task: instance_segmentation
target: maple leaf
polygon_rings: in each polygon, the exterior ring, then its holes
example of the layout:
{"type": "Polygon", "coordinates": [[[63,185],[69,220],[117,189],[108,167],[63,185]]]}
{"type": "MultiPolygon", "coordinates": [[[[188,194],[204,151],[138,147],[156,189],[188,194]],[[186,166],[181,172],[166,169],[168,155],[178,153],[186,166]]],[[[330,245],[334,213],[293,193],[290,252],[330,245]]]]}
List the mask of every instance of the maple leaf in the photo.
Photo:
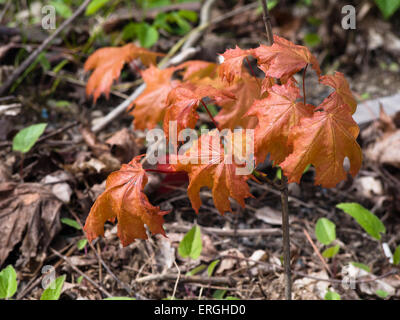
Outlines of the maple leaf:
{"type": "Polygon", "coordinates": [[[271,46],[261,45],[257,48],[252,50],[251,52],[257,59],[260,66],[268,77],[277,78],[281,78],[284,82],[294,74],[306,67],[307,64],[311,64],[313,68],[319,76],[321,72],[317,59],[312,55],[308,48],[293,43],[274,34],[274,44],[271,46]]]}
{"type": "Polygon", "coordinates": [[[230,84],[237,78],[241,78],[243,71],[243,59],[250,55],[252,51],[250,50],[244,50],[236,46],[236,49],[230,49],[226,50],[224,54],[221,55],[224,59],[223,63],[220,64],[219,69],[219,75],[222,80],[227,82],[230,84]]]}
{"type": "Polygon", "coordinates": [[[233,101],[236,96],[227,90],[213,88],[213,87],[205,85],[197,85],[190,83],[184,83],[172,89],[167,98],[166,106],[168,106],[164,120],[164,130],[168,139],[169,135],[169,125],[170,121],[177,121],[177,130],[178,134],[182,130],[188,128],[194,129],[199,117],[199,116],[196,110],[204,97],[209,97],[216,101],[216,103],[221,104],[225,103],[227,101],[233,101]]]}
{"type": "Polygon", "coordinates": [[[201,79],[208,77],[212,78],[216,76],[216,72],[218,65],[214,63],[200,60],[189,60],[177,66],[177,69],[185,69],[182,73],[184,81],[190,81],[195,82],[201,79]]]}
{"type": "Polygon", "coordinates": [[[357,106],[357,102],[353,95],[351,91],[348,83],[345,78],[343,73],[342,73],[336,71],[334,75],[326,75],[320,77],[320,82],[326,85],[330,86],[336,90],[332,94],[332,99],[336,99],[340,100],[338,104],[345,104],[349,106],[353,115],[356,110],[357,106]]]}
{"type": "MultiPolygon", "coordinates": [[[[206,187],[211,188],[214,204],[218,211],[223,214],[227,211],[232,211],[230,204],[229,197],[234,198],[243,208],[245,205],[244,199],[248,197],[253,197],[250,192],[247,182],[249,178],[253,178],[251,174],[243,175],[237,174],[237,170],[240,166],[231,161],[227,161],[230,155],[225,153],[224,147],[220,142],[218,130],[214,130],[206,134],[201,135],[183,155],[178,156],[178,163],[173,165],[176,171],[183,171],[187,172],[189,177],[188,196],[191,202],[193,208],[197,214],[201,205],[200,192],[201,187],[206,187]]],[[[232,149],[235,156],[241,157],[241,154],[235,154],[237,149],[234,146],[232,149]]],[[[245,138],[242,142],[246,143],[245,138]]]]}
{"type": "Polygon", "coordinates": [[[315,112],[311,118],[302,118],[298,126],[292,129],[289,135],[288,143],[293,147],[293,152],[280,165],[285,174],[288,178],[288,182],[295,182],[299,183],[301,177],[306,167],[310,164],[314,166],[316,171],[315,184],[319,184],[326,188],[335,187],[338,183],[346,178],[346,172],[343,167],[343,163],[346,156],[350,161],[350,168],[349,173],[354,177],[361,168],[362,160],[362,151],[356,140],[359,133],[359,127],[352,117],[348,106],[334,96],[331,95],[322,102],[318,108],[324,110],[315,112]]]}
{"type": "MultiPolygon", "coordinates": [[[[181,82],[177,80],[172,80],[172,75],[178,69],[174,67],[163,69],[161,70],[154,66],[151,66],[142,72],[142,78],[146,84],[146,88],[142,93],[133,103],[136,107],[130,112],[134,117],[134,124],[135,128],[141,130],[155,128],[159,122],[163,121],[165,113],[167,97],[170,91],[181,82]]],[[[129,110],[132,107],[128,107],[129,110]]]]}
{"type": "Polygon", "coordinates": [[[136,239],[148,239],[144,225],[146,224],[152,233],[166,235],[162,226],[164,221],[163,216],[169,212],[165,211],[160,211],[159,207],[152,206],[143,192],[143,189],[147,182],[147,176],[139,161],[142,156],[138,156],[127,164],[122,165],[121,170],[111,173],[108,177],[106,183],[106,189],[97,199],[92,207],[84,227],[87,236],[90,242],[97,237],[104,235],[104,225],[106,221],[114,221],[116,217],[118,221],[118,236],[125,247],[136,239]]]}
{"type": "Polygon", "coordinates": [[[148,65],[155,64],[157,56],[163,56],[163,54],[149,51],[131,44],[128,44],[120,48],[112,47],[102,48],[96,51],[89,57],[84,66],[84,71],[94,70],[89,79],[86,88],[86,94],[89,96],[93,94],[94,104],[101,94],[105,94],[108,99],[110,91],[113,81],[119,78],[122,69],[125,64],[139,57],[144,65],[148,65]]]}
{"type": "Polygon", "coordinates": [[[265,159],[268,153],[270,153],[271,159],[278,163],[284,160],[290,152],[290,148],[287,144],[287,140],[291,129],[298,124],[301,118],[312,116],[314,107],[310,105],[305,105],[301,102],[296,101],[301,97],[300,92],[293,79],[292,79],[285,84],[272,86],[267,97],[261,100],[256,100],[247,114],[256,116],[258,119],[258,124],[255,130],[255,151],[257,163],[262,163],[265,159]]]}
{"type": "Polygon", "coordinates": [[[220,103],[221,109],[215,118],[221,128],[227,128],[234,129],[238,127],[253,129],[257,124],[257,117],[246,115],[246,114],[252,105],[255,99],[260,99],[261,97],[260,84],[258,83],[258,79],[251,76],[243,74],[241,80],[228,87],[229,90],[235,94],[236,99],[232,101],[228,101],[223,103],[220,103]]]}

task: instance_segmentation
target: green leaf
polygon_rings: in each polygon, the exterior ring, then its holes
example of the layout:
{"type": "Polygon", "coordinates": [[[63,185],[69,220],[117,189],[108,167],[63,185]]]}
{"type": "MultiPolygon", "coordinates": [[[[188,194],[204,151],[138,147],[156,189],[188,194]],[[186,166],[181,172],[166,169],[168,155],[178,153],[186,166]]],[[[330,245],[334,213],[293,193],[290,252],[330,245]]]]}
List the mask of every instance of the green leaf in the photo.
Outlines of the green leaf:
{"type": "Polygon", "coordinates": [[[70,7],[63,2],[61,1],[50,1],[50,5],[54,6],[56,12],[64,18],[68,18],[72,15],[72,11],[70,7]]]}
{"type": "Polygon", "coordinates": [[[318,46],[321,42],[321,39],[318,34],[313,33],[309,33],[304,37],[304,41],[308,47],[314,47],[318,46]]]}
{"type": "Polygon", "coordinates": [[[77,221],[72,219],[66,218],[62,218],[61,221],[63,223],[78,230],[81,230],[81,227],[77,221]]]}
{"type": "Polygon", "coordinates": [[[138,29],[138,38],[142,47],[149,48],[157,42],[159,37],[159,34],[156,28],[153,27],[146,23],[141,23],[138,29]]]}
{"type": "Polygon", "coordinates": [[[351,264],[358,268],[368,272],[371,273],[371,271],[370,267],[362,263],[355,262],[351,262],[351,264]]]}
{"type": "Polygon", "coordinates": [[[399,244],[395,250],[393,257],[393,264],[395,265],[399,265],[400,263],[400,246],[399,244]]]}
{"type": "Polygon", "coordinates": [[[184,258],[189,257],[192,259],[196,259],[200,256],[202,249],[202,245],[201,232],[199,226],[195,225],[184,237],[180,243],[179,246],[178,251],[180,255],[184,258]]]}
{"type": "Polygon", "coordinates": [[[211,265],[208,266],[207,272],[209,277],[211,277],[213,273],[215,268],[220,261],[218,258],[217,260],[215,260],[209,264],[211,265]]]}
{"type": "Polygon", "coordinates": [[[90,3],[86,9],[85,15],[88,16],[92,15],[94,14],[104,6],[110,0],[94,0],[90,2],[90,3]]]}
{"type": "Polygon", "coordinates": [[[375,2],[378,7],[383,15],[385,19],[389,19],[400,7],[400,0],[375,0],[375,2]]]}
{"type": "Polygon", "coordinates": [[[342,210],[354,218],[363,229],[372,237],[378,240],[382,239],[380,233],[385,233],[386,231],[385,227],[378,217],[377,217],[371,212],[359,204],[357,203],[339,203],[336,207],[342,210]]]}
{"type": "Polygon", "coordinates": [[[383,290],[378,289],[378,291],[377,289],[375,293],[379,296],[379,297],[384,299],[388,297],[389,293],[383,290]]]}
{"type": "Polygon", "coordinates": [[[61,294],[61,291],[66,278],[66,274],[57,278],[51,283],[47,289],[45,289],[40,298],[40,300],[58,300],[61,294]],[[54,289],[51,288],[54,287],[54,289]]]}
{"type": "Polygon", "coordinates": [[[135,298],[129,297],[110,297],[103,299],[104,300],[136,300],[135,298]]]}
{"type": "Polygon", "coordinates": [[[40,123],[38,124],[32,125],[19,131],[15,136],[13,139],[13,143],[12,148],[13,151],[19,151],[23,153],[26,153],[31,150],[31,149],[45,130],[47,123],[40,123]]]}
{"type": "Polygon", "coordinates": [[[241,299],[233,296],[228,296],[224,299],[227,300],[239,300],[241,299]]]}
{"type": "Polygon", "coordinates": [[[227,291],[225,290],[217,289],[213,294],[213,298],[218,300],[222,300],[227,291]]]}
{"type": "Polygon", "coordinates": [[[330,243],[336,239],[336,227],[334,223],[328,219],[326,218],[319,218],[317,222],[315,229],[315,233],[317,238],[319,242],[325,245],[329,245],[330,243]]]}
{"type": "Polygon", "coordinates": [[[196,22],[198,20],[198,16],[196,12],[195,11],[185,10],[179,10],[178,13],[179,16],[183,18],[192,22],[196,22]]]}
{"type": "Polygon", "coordinates": [[[206,265],[202,264],[198,266],[190,271],[189,271],[185,274],[188,276],[192,276],[202,271],[206,268],[206,265]]]}
{"type": "Polygon", "coordinates": [[[87,239],[82,239],[77,242],[77,246],[78,250],[80,250],[84,249],[87,243],[87,239]]]}
{"type": "Polygon", "coordinates": [[[83,278],[83,276],[81,276],[77,278],[77,284],[80,284],[82,282],[83,278]]]}
{"type": "Polygon", "coordinates": [[[326,294],[325,295],[324,299],[327,300],[341,300],[341,296],[337,293],[333,291],[328,290],[326,294]]]}
{"type": "Polygon", "coordinates": [[[322,254],[323,257],[327,258],[331,258],[335,256],[339,251],[340,250],[340,246],[338,245],[331,247],[324,250],[322,254]]]}
{"type": "Polygon", "coordinates": [[[9,265],[0,272],[0,299],[7,299],[13,296],[15,293],[17,289],[17,276],[14,268],[10,265],[9,265]]]}

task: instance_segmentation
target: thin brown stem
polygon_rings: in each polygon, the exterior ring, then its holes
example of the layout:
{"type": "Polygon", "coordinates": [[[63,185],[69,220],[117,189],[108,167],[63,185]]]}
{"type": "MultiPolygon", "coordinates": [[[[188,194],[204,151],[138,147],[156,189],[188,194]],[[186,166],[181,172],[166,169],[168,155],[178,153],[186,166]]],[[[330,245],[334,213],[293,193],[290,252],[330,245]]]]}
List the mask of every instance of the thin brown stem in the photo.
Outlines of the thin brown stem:
{"type": "Polygon", "coordinates": [[[213,123],[218,130],[219,130],[219,127],[217,123],[209,110],[207,106],[203,101],[204,100],[200,100],[201,103],[205,109],[213,123]]]}
{"type": "Polygon", "coordinates": [[[273,42],[274,42],[272,29],[271,20],[269,13],[268,6],[268,0],[260,0],[262,5],[263,11],[263,19],[265,26],[266,30],[267,40],[269,46],[272,46],[273,42]]]}
{"type": "Polygon", "coordinates": [[[283,243],[284,261],[285,281],[285,296],[286,300],[292,300],[292,283],[291,279],[290,252],[290,244],[289,221],[288,196],[288,182],[286,176],[282,175],[281,184],[282,188],[281,189],[281,195],[282,217],[282,221],[283,243]]]}

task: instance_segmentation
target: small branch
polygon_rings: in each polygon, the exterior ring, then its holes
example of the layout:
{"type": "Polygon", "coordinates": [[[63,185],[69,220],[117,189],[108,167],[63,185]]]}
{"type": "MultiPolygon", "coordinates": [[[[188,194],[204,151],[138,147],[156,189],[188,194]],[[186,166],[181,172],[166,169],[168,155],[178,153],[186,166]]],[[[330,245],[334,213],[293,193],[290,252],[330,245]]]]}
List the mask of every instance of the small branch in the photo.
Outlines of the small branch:
{"type": "Polygon", "coordinates": [[[179,278],[180,283],[190,282],[204,284],[232,285],[233,286],[237,282],[233,278],[229,277],[220,276],[212,277],[208,277],[206,278],[202,276],[190,276],[174,274],[157,274],[153,275],[150,275],[134,280],[137,283],[143,283],[151,281],[162,281],[164,280],[175,281],[179,278]]]}
{"type": "Polygon", "coordinates": [[[9,88],[20,75],[34,62],[41,52],[47,48],[56,37],[84,11],[91,1],[92,0],[85,0],[82,4],[74,13],[71,17],[64,21],[60,27],[53,33],[49,37],[45,39],[43,43],[15,70],[5,83],[0,87],[0,96],[2,96],[9,88]]]}
{"type": "MultiPolygon", "coordinates": [[[[278,228],[273,228],[251,229],[239,229],[235,230],[229,229],[224,229],[208,227],[200,227],[202,232],[206,234],[211,234],[219,236],[240,237],[254,237],[276,235],[280,235],[282,231],[278,228]]],[[[165,227],[168,230],[176,232],[182,232],[187,233],[193,226],[186,226],[175,223],[173,224],[166,224],[165,227]]]]}
{"type": "Polygon", "coordinates": [[[56,255],[65,261],[70,267],[84,278],[94,286],[100,291],[108,297],[112,297],[112,295],[105,289],[100,285],[93,280],[78,268],[69,260],[69,258],[63,255],[56,250],[52,248],[49,249],[56,255]]]}
{"type": "Polygon", "coordinates": [[[324,267],[328,272],[330,275],[331,277],[332,275],[332,273],[329,267],[326,263],[320,252],[313,241],[311,237],[305,228],[303,231],[307,239],[313,248],[314,252],[315,252],[322,263],[324,267]]]}
{"type": "Polygon", "coordinates": [[[263,11],[263,20],[265,25],[267,36],[267,41],[269,46],[272,46],[273,42],[274,42],[272,29],[271,20],[269,13],[268,6],[268,0],[260,0],[262,5],[263,11]]]}

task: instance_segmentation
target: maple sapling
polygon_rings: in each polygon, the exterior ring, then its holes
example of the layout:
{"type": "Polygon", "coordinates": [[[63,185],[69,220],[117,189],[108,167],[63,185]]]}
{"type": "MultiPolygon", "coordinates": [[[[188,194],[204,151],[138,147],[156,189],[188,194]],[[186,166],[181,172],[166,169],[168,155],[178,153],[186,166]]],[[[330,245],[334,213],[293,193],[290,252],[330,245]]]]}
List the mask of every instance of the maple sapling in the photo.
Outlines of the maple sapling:
{"type": "Polygon", "coordinates": [[[86,63],[85,70],[94,69],[87,86],[87,93],[97,100],[101,93],[108,94],[113,81],[118,78],[124,64],[139,57],[148,68],[140,72],[147,87],[133,103],[134,128],[140,130],[157,128],[161,122],[167,142],[171,139],[170,124],[175,122],[178,136],[185,130],[196,129],[200,118],[199,112],[203,107],[215,129],[201,134],[190,146],[176,141],[176,151],[168,155],[169,162],[157,168],[144,169],[147,157],[139,156],[108,177],[104,193],[99,196],[91,209],[84,228],[89,240],[104,234],[105,221],[118,221],[118,234],[124,247],[137,239],[147,239],[145,224],[152,234],[165,234],[163,227],[163,217],[167,212],[151,205],[143,191],[149,172],[168,173],[186,173],[189,181],[187,192],[192,207],[197,214],[201,207],[200,188],[205,187],[210,188],[215,207],[222,214],[232,210],[231,198],[245,208],[245,199],[253,197],[248,184],[249,180],[267,182],[281,192],[286,299],[291,299],[290,250],[288,212],[288,183],[299,182],[305,169],[313,165],[315,172],[315,184],[330,188],[348,177],[342,163],[347,156],[350,162],[350,175],[355,176],[361,167],[362,153],[356,139],[360,130],[352,117],[356,108],[356,102],[342,73],[322,76],[318,61],[306,47],[295,44],[281,37],[275,35],[270,37],[270,45],[261,45],[254,49],[242,49],[237,46],[222,54],[224,61],[220,64],[195,60],[161,70],[154,65],[158,54],[130,45],[119,48],[104,48],[94,53],[86,63]],[[293,75],[303,70],[303,79],[308,65],[312,68],[322,84],[332,87],[334,91],[317,106],[306,103],[304,80],[301,88],[293,75]],[[272,182],[265,173],[252,169],[265,162],[268,155],[275,165],[282,169],[281,183],[272,182]],[[264,72],[263,78],[256,78],[254,71],[249,72],[242,63],[250,56],[257,60],[257,67],[264,72]],[[206,99],[212,99],[212,103],[221,109],[214,118],[208,107],[206,99]],[[246,129],[242,132],[235,131],[238,127],[246,129]],[[112,65],[108,59],[108,55],[112,55],[112,65]],[[243,134],[250,129],[251,135],[243,134]]]}

